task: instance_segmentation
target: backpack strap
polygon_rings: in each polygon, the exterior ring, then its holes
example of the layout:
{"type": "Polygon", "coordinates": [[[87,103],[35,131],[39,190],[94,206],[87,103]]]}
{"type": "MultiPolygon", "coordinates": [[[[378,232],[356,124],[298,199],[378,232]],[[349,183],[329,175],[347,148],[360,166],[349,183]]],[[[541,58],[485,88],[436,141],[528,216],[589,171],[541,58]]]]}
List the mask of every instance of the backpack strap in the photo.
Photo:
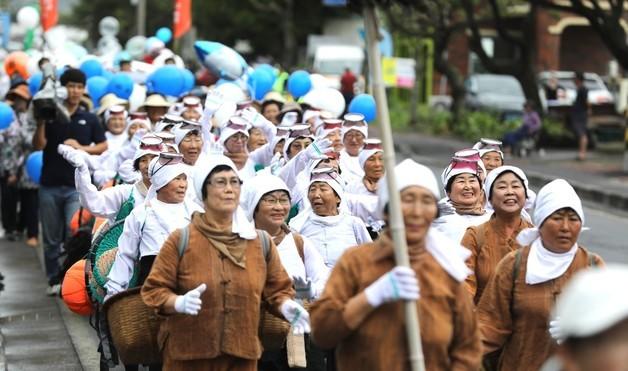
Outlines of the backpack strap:
{"type": "Polygon", "coordinates": [[[515,257],[513,269],[512,279],[511,298],[511,302],[510,306],[511,310],[511,317],[514,317],[514,313],[515,291],[516,280],[519,274],[521,263],[522,251],[523,247],[518,249],[517,249],[515,253],[515,257]]]}
{"type": "Polygon", "coordinates": [[[179,258],[181,258],[187,248],[189,241],[189,225],[188,225],[181,229],[181,231],[177,247],[178,248],[179,258]]]}
{"type": "Polygon", "coordinates": [[[269,258],[269,252],[271,247],[271,243],[269,235],[265,231],[258,229],[257,230],[258,238],[260,239],[262,247],[263,254],[265,258],[265,261],[268,262],[269,258]]]}

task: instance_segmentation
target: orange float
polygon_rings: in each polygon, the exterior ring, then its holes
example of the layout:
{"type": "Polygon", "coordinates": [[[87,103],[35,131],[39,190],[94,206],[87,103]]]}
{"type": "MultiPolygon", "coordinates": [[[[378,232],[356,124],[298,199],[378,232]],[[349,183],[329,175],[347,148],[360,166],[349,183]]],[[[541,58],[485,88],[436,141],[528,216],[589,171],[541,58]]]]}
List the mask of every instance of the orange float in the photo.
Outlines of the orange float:
{"type": "Polygon", "coordinates": [[[91,302],[88,296],[85,279],[85,259],[81,259],[74,264],[66,273],[62,284],[61,291],[62,298],[67,307],[73,312],[85,316],[92,314],[93,309],[91,302]]]}
{"type": "Polygon", "coordinates": [[[72,236],[76,233],[80,227],[87,225],[91,223],[94,217],[87,209],[83,208],[79,208],[75,213],[72,218],[70,224],[70,229],[72,236]]]}
{"type": "Polygon", "coordinates": [[[21,51],[16,51],[9,54],[6,58],[4,62],[4,67],[7,74],[11,77],[17,74],[26,80],[29,76],[28,70],[27,66],[29,57],[25,52],[21,51]]]}

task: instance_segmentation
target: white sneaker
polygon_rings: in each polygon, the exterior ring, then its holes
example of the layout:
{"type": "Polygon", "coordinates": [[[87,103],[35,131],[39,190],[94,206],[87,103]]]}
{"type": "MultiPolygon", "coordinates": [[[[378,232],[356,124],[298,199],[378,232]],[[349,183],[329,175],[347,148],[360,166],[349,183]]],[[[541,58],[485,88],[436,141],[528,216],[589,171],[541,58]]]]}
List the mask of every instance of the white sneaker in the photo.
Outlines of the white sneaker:
{"type": "Polygon", "coordinates": [[[46,291],[46,295],[49,296],[59,296],[61,289],[61,285],[59,284],[54,284],[56,285],[51,285],[47,287],[46,291]]]}

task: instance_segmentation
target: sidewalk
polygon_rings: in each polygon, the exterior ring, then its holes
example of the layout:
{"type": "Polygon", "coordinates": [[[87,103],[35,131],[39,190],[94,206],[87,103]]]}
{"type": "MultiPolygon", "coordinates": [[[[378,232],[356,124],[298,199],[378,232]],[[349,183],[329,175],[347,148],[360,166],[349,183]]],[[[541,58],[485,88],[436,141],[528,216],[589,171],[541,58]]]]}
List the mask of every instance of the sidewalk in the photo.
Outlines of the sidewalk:
{"type": "MultiPolygon", "coordinates": [[[[526,172],[532,187],[537,190],[545,184],[557,178],[564,178],[570,182],[582,199],[604,207],[628,212],[628,173],[622,172],[623,160],[623,153],[608,153],[600,151],[589,151],[587,161],[581,162],[576,160],[577,150],[563,150],[545,149],[545,155],[541,158],[537,152],[526,158],[507,157],[505,163],[520,167],[526,172]]],[[[394,133],[395,148],[397,153],[404,157],[412,157],[423,163],[440,168],[444,168],[455,151],[470,147],[474,144],[456,139],[436,137],[417,133],[403,133],[394,133]]],[[[377,132],[379,128],[374,128],[373,132],[377,132]]]]}

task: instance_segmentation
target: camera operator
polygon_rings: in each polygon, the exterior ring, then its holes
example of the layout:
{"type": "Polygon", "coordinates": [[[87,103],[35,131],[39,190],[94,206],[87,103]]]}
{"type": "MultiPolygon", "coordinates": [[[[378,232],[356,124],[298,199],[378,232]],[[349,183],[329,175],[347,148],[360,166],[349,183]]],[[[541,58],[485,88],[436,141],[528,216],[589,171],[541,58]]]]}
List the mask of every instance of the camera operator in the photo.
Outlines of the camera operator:
{"type": "Polygon", "coordinates": [[[67,89],[67,98],[63,101],[63,105],[69,114],[69,121],[58,111],[55,119],[38,119],[36,132],[33,138],[33,147],[37,150],[43,150],[43,165],[40,182],[39,200],[46,271],[48,282],[47,294],[53,296],[58,294],[60,288],[59,261],[62,243],[70,237],[69,226],[72,216],[79,208],[79,195],[75,188],[74,175],[74,169],[57,151],[58,144],[65,144],[84,151],[89,154],[100,154],[108,148],[104,131],[95,115],[79,106],[85,90],[86,75],[78,69],[70,68],[63,73],[60,79],[61,84],[67,89]]]}

